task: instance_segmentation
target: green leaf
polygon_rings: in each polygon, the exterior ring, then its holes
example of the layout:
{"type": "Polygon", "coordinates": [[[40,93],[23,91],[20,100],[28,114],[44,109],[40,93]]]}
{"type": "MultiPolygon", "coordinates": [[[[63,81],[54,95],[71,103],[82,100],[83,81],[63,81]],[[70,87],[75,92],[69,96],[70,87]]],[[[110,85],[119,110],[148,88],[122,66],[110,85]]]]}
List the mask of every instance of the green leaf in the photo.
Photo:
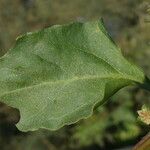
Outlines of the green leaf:
{"type": "Polygon", "coordinates": [[[21,131],[36,130],[43,127],[51,130],[55,130],[65,125],[74,123],[81,119],[89,117],[92,114],[94,107],[102,104],[111,96],[121,88],[125,86],[137,83],[143,83],[145,79],[143,72],[138,68],[129,62],[122,56],[121,51],[113,42],[107,32],[101,20],[100,21],[96,21],[84,23],[73,23],[66,25],[57,25],[37,32],[29,33],[18,38],[13,48],[5,55],[0,60],[0,100],[12,107],[19,109],[21,118],[17,126],[21,131]]]}

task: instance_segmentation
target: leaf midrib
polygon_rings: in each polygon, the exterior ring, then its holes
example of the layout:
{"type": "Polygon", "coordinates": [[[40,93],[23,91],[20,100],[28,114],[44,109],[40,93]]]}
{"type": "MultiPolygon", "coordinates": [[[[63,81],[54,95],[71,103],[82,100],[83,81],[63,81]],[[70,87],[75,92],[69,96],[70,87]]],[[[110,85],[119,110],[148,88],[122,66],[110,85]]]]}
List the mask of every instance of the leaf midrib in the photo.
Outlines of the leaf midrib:
{"type": "Polygon", "coordinates": [[[3,97],[5,95],[17,92],[24,90],[31,89],[33,88],[42,86],[52,84],[67,83],[80,80],[86,80],[90,79],[88,80],[94,79],[92,80],[97,79],[118,79],[127,80],[135,82],[140,82],[136,80],[129,76],[123,76],[119,75],[121,76],[115,74],[111,74],[111,76],[88,76],[78,77],[76,76],[70,79],[63,80],[53,81],[41,82],[41,83],[30,86],[25,87],[13,90],[9,92],[6,92],[1,95],[0,96],[1,97],[3,97]]]}

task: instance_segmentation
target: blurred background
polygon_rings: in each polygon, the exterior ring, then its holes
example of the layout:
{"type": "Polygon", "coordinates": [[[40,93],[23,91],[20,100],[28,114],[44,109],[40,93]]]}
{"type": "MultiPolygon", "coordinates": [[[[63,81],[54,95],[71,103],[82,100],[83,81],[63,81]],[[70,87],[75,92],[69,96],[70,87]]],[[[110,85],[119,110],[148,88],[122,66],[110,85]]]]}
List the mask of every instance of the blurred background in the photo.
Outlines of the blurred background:
{"type": "MultiPolygon", "coordinates": [[[[13,45],[17,36],[26,32],[34,31],[56,24],[62,24],[77,21],[82,21],[95,20],[102,17],[108,30],[115,41],[120,46],[125,57],[143,68],[147,75],[150,77],[150,0],[0,0],[0,56],[4,55],[13,45]]],[[[99,108],[95,111],[93,116],[86,120],[83,120],[74,125],[67,126],[55,132],[53,132],[46,130],[41,130],[34,132],[21,133],[15,126],[19,119],[19,111],[9,107],[4,104],[0,103],[0,150],[84,150],[107,150],[126,149],[130,150],[133,145],[139,141],[141,137],[145,135],[149,131],[149,127],[143,124],[138,118],[137,110],[141,109],[143,104],[150,104],[150,93],[147,92],[136,87],[128,87],[119,91],[116,95],[112,97],[110,102],[99,108]]]]}

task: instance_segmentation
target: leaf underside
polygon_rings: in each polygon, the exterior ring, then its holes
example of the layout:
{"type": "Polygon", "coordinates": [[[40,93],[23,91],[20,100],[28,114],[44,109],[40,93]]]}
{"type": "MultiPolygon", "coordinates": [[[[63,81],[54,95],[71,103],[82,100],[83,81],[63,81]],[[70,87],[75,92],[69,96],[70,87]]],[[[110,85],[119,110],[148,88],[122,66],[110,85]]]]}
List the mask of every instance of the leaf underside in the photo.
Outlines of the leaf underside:
{"type": "Polygon", "coordinates": [[[95,106],[98,106],[106,101],[111,96],[121,88],[128,85],[136,83],[136,82],[141,83],[144,81],[144,75],[142,71],[134,65],[129,63],[122,55],[120,50],[111,39],[106,30],[101,20],[84,23],[73,23],[66,25],[57,25],[37,32],[29,33],[18,38],[13,48],[9,50],[7,54],[0,58],[0,100],[12,107],[19,109],[21,118],[17,126],[22,131],[36,130],[40,128],[44,128],[52,130],[55,130],[65,125],[74,123],[81,119],[89,117],[92,113],[95,106]]]}

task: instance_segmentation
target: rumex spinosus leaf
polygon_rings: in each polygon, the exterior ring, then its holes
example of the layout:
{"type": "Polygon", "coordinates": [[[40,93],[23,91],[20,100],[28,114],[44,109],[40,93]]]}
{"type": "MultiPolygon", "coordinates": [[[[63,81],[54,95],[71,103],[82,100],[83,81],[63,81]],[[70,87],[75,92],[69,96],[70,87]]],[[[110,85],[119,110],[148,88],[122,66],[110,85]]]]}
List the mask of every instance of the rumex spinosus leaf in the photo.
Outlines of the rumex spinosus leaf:
{"type": "Polygon", "coordinates": [[[81,119],[89,117],[92,113],[95,106],[99,106],[103,103],[116,92],[123,87],[137,83],[143,83],[145,79],[143,72],[137,67],[126,60],[123,56],[120,50],[111,39],[104,26],[102,20],[83,23],[73,23],[66,25],[57,25],[37,32],[29,33],[18,38],[14,47],[7,52],[4,56],[0,58],[0,100],[12,107],[19,109],[21,118],[17,126],[21,131],[35,130],[42,128],[53,130],[59,129],[62,126],[74,123],[81,119]]]}

